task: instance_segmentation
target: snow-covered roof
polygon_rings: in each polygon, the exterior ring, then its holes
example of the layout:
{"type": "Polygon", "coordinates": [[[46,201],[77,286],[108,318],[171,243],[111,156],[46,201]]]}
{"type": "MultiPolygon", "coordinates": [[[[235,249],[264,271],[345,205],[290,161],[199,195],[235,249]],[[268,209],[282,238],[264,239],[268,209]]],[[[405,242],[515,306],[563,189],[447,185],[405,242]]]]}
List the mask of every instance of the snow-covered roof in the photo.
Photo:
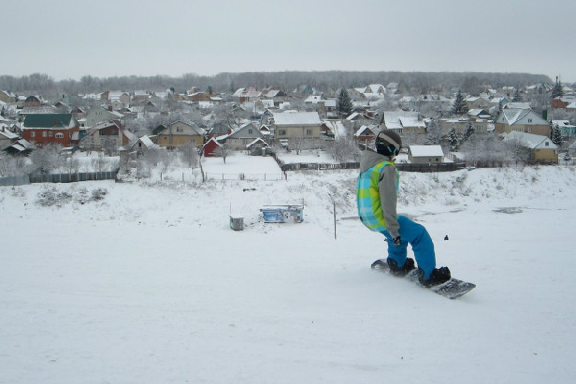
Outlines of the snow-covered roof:
{"type": "Polygon", "coordinates": [[[531,110],[530,104],[529,103],[521,102],[508,102],[504,107],[504,108],[517,109],[526,109],[531,110]]]}
{"type": "Polygon", "coordinates": [[[538,135],[517,131],[513,131],[505,135],[504,142],[517,142],[521,145],[528,148],[533,149],[557,149],[558,147],[548,137],[544,136],[538,135]]]}
{"type": "Polygon", "coordinates": [[[384,123],[387,129],[400,129],[408,127],[425,127],[425,123],[420,117],[419,112],[394,111],[396,112],[384,112],[384,123]]]}
{"type": "Polygon", "coordinates": [[[305,103],[309,103],[316,104],[324,101],[323,97],[318,95],[311,95],[304,100],[305,103]]]}
{"type": "Polygon", "coordinates": [[[567,120],[552,120],[552,125],[558,127],[574,127],[574,125],[569,122],[571,121],[567,120]]]}
{"type": "Polygon", "coordinates": [[[321,125],[321,121],[317,112],[299,112],[287,111],[280,113],[273,113],[274,121],[276,126],[283,125],[297,125],[301,126],[305,125],[314,126],[321,125]]]}
{"type": "Polygon", "coordinates": [[[401,124],[403,128],[410,127],[425,128],[425,122],[422,120],[417,116],[400,116],[399,119],[401,124]]]}
{"type": "Polygon", "coordinates": [[[260,142],[261,143],[265,145],[267,145],[267,143],[261,138],[257,138],[253,140],[253,141],[246,145],[246,148],[249,148],[256,144],[260,142]]]}
{"type": "Polygon", "coordinates": [[[149,137],[149,136],[146,135],[141,137],[137,140],[140,142],[148,148],[152,148],[152,147],[156,146],[149,137]]]}
{"type": "Polygon", "coordinates": [[[342,121],[340,120],[324,120],[323,123],[325,125],[332,131],[335,137],[346,137],[347,133],[346,134],[346,129],[342,121]]]}
{"type": "Polygon", "coordinates": [[[377,131],[379,131],[379,127],[372,125],[362,125],[354,134],[355,137],[359,137],[363,135],[369,134],[376,135],[377,131]]]}
{"type": "Polygon", "coordinates": [[[0,124],[0,135],[5,137],[10,140],[17,139],[19,136],[16,134],[10,131],[8,126],[4,124],[0,124]]]}
{"type": "Polygon", "coordinates": [[[330,107],[335,108],[337,104],[337,100],[335,99],[327,99],[324,103],[325,107],[330,107]]]}
{"type": "Polygon", "coordinates": [[[509,125],[519,124],[542,125],[547,125],[548,122],[535,113],[529,109],[514,108],[510,109],[504,109],[498,119],[500,123],[501,122],[505,122],[509,125]]]}
{"type": "Polygon", "coordinates": [[[443,157],[444,155],[443,151],[440,145],[410,145],[409,150],[413,158],[414,157],[443,157]]]}

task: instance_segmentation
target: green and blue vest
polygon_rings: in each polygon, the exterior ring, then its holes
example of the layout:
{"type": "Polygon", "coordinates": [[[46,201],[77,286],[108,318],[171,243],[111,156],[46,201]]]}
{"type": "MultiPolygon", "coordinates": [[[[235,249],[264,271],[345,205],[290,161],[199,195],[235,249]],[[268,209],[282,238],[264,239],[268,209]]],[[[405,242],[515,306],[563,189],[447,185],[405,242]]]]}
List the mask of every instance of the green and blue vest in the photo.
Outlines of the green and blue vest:
{"type": "Polygon", "coordinates": [[[393,166],[397,176],[396,185],[398,191],[400,174],[392,161],[383,161],[359,174],[357,181],[357,204],[359,217],[365,226],[374,231],[381,232],[386,229],[386,222],[381,207],[381,203],[379,189],[379,183],[382,170],[386,166],[393,166]]]}

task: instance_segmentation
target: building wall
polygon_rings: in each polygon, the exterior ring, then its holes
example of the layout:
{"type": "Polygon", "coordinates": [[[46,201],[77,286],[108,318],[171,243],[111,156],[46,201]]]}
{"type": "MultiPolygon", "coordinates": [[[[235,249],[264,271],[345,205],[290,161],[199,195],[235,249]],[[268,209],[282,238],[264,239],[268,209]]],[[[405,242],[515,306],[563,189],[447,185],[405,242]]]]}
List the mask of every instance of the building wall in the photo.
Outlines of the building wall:
{"type": "Polygon", "coordinates": [[[411,154],[409,154],[409,159],[411,163],[418,164],[438,163],[442,163],[444,158],[440,157],[414,157],[413,158],[411,154]]]}
{"type": "Polygon", "coordinates": [[[517,131],[521,132],[530,133],[538,135],[545,136],[549,137],[551,128],[549,125],[539,125],[517,124],[511,126],[507,124],[499,123],[495,123],[495,130],[497,134],[504,133],[509,133],[513,131],[517,131]]]}
{"type": "Polygon", "coordinates": [[[534,161],[542,163],[558,163],[558,154],[557,150],[553,149],[536,149],[532,151],[533,159],[534,161]]]}
{"type": "Polygon", "coordinates": [[[28,141],[37,144],[41,146],[52,143],[53,144],[58,144],[64,147],[68,147],[74,144],[72,141],[72,136],[74,132],[79,132],[79,127],[75,127],[68,129],[50,129],[46,128],[32,129],[23,129],[23,138],[28,141]]]}
{"type": "Polygon", "coordinates": [[[199,146],[203,145],[203,137],[198,135],[197,136],[181,135],[160,134],[157,138],[157,144],[161,146],[170,148],[173,147],[177,147],[188,144],[189,142],[194,141],[195,145],[199,146]]]}
{"type": "Polygon", "coordinates": [[[316,126],[276,126],[275,131],[275,135],[276,139],[289,139],[302,138],[319,139],[321,134],[321,126],[320,125],[316,126]]]}

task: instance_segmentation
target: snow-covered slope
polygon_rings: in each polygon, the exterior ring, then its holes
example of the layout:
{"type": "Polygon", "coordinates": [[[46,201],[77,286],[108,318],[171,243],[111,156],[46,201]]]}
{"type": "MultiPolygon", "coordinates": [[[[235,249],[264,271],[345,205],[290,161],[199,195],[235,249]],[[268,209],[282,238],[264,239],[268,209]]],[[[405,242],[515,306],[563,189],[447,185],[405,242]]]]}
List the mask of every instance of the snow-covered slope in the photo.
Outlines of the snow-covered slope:
{"type": "MultiPolygon", "coordinates": [[[[365,229],[355,217],[355,171],[291,172],[284,181],[218,181],[182,183],[177,176],[134,183],[92,182],[0,188],[0,223],[2,229],[0,283],[0,383],[318,383],[449,383],[513,383],[570,382],[576,372],[571,360],[576,354],[575,311],[571,304],[575,287],[574,226],[576,173],[573,168],[545,167],[520,169],[475,170],[441,174],[402,174],[400,209],[426,226],[435,240],[438,263],[450,267],[454,276],[476,283],[477,289],[453,302],[411,284],[370,270],[370,262],[387,254],[383,238],[365,229]],[[265,204],[304,203],[305,222],[298,224],[265,224],[258,210],[265,204]],[[244,218],[245,230],[236,232],[229,229],[229,215],[244,218]],[[335,236],[332,198],[336,203],[337,227],[335,236]]],[[[239,158],[229,158],[226,165],[229,173],[259,171],[239,158]]],[[[220,172],[221,160],[206,159],[205,169],[220,172]]]]}

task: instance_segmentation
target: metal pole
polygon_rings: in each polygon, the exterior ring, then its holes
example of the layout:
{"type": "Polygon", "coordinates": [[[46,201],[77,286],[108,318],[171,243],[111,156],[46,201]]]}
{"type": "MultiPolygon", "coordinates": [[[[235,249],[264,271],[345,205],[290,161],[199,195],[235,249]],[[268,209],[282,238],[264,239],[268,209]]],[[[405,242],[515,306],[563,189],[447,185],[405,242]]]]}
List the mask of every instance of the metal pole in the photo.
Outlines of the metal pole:
{"type": "Polygon", "coordinates": [[[333,203],[334,221],[334,235],[335,241],[337,238],[337,234],[336,230],[337,226],[336,209],[336,204],[334,200],[333,199],[333,203]]]}

